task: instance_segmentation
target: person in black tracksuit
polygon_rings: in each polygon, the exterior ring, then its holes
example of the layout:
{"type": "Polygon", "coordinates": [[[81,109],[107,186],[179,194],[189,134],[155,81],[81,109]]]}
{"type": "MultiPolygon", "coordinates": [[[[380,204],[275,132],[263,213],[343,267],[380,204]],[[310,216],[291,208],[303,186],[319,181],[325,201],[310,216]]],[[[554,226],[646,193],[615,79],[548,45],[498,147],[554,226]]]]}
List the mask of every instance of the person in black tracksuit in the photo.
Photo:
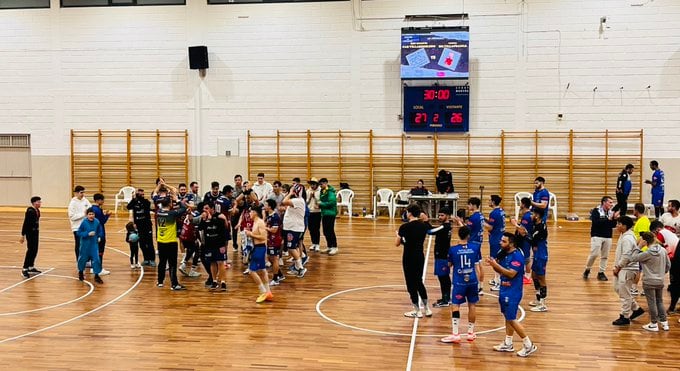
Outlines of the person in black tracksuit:
{"type": "Polygon", "coordinates": [[[25,239],[27,243],[27,250],[25,256],[22,272],[23,277],[29,278],[31,274],[37,274],[42,273],[34,267],[36,257],[38,252],[39,234],[39,222],[40,216],[41,198],[37,196],[31,197],[31,206],[27,208],[22,228],[20,242],[22,245],[25,239]]]}
{"type": "Polygon", "coordinates": [[[619,211],[621,216],[627,215],[626,214],[628,206],[627,201],[632,188],[632,183],[630,177],[634,169],[634,165],[630,164],[627,164],[624,169],[620,172],[618,177],[616,187],[616,197],[617,203],[613,209],[614,212],[619,211]]]}
{"type": "Polygon", "coordinates": [[[448,253],[451,246],[451,242],[452,228],[450,218],[451,210],[446,207],[439,209],[438,219],[441,223],[440,226],[429,231],[428,234],[435,234],[435,245],[434,256],[435,258],[434,273],[438,278],[441,290],[442,298],[435,303],[433,307],[448,307],[450,302],[451,286],[451,277],[448,262],[448,253]]]}
{"type": "Polygon", "coordinates": [[[149,200],[144,197],[144,189],[137,189],[135,198],[130,201],[127,206],[127,209],[133,211],[133,220],[139,233],[139,243],[144,259],[142,265],[146,265],[154,267],[156,266],[155,259],[155,252],[153,243],[152,224],[150,213],[151,209],[151,204],[149,200]]]}
{"type": "Polygon", "coordinates": [[[411,205],[406,209],[407,213],[408,222],[401,225],[397,233],[395,244],[397,246],[403,245],[402,265],[407,288],[414,310],[404,313],[404,316],[414,318],[421,318],[423,315],[419,302],[420,298],[423,303],[426,317],[432,316],[432,312],[429,306],[427,292],[423,282],[423,274],[425,259],[423,248],[425,238],[428,232],[432,227],[430,223],[420,220],[421,210],[417,205],[411,205]]]}
{"type": "MultiPolygon", "coordinates": [[[[452,173],[446,170],[442,169],[438,173],[436,180],[436,185],[438,193],[442,194],[446,194],[455,193],[454,189],[453,178],[452,173]]],[[[440,201],[440,208],[446,206],[453,212],[453,201],[440,201]]]]}

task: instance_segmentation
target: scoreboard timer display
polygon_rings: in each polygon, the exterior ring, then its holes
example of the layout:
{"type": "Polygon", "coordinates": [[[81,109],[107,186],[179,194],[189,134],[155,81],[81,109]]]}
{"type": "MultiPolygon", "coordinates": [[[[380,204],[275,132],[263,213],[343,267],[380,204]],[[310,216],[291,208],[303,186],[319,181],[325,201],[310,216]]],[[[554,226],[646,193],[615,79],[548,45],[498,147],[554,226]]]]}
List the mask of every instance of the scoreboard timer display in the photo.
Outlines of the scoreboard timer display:
{"type": "Polygon", "coordinates": [[[414,87],[404,86],[404,112],[403,116],[405,132],[469,132],[469,86],[418,86],[414,87]]]}

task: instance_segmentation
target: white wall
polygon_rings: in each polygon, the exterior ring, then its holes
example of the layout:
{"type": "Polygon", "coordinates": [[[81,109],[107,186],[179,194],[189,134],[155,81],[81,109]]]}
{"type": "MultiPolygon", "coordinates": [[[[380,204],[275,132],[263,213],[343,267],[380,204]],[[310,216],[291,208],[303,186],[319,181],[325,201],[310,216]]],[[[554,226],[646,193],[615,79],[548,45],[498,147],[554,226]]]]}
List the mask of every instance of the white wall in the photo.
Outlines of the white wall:
{"type": "Polygon", "coordinates": [[[679,158],[680,130],[680,3],[676,0],[583,0],[579,1],[455,0],[385,0],[287,4],[207,5],[205,0],[187,0],[187,6],[76,8],[60,9],[56,0],[50,10],[0,10],[0,132],[31,133],[33,155],[48,156],[69,155],[69,129],[190,129],[192,156],[217,156],[216,137],[239,137],[244,144],[247,129],[258,131],[317,129],[373,130],[389,133],[400,132],[399,34],[402,26],[429,25],[402,21],[404,14],[469,12],[471,33],[472,134],[496,134],[501,130],[564,130],[645,129],[645,158],[679,158]],[[197,71],[188,71],[186,47],[190,45],[207,45],[211,56],[207,78],[201,83],[197,71]],[[600,32],[601,16],[607,16],[606,28],[600,32]],[[564,113],[563,121],[557,121],[557,113],[564,113]]]}

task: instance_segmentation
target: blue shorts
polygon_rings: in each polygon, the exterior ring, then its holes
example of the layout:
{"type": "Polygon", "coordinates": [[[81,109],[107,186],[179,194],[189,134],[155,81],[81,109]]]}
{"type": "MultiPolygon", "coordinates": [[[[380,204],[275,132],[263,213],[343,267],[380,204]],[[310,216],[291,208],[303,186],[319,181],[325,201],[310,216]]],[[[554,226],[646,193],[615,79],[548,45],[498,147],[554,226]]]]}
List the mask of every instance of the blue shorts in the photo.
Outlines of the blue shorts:
{"type": "Polygon", "coordinates": [[[532,263],[531,270],[539,276],[545,276],[546,274],[546,268],[548,259],[546,258],[537,258],[534,256],[532,263]]]}
{"type": "Polygon", "coordinates": [[[515,298],[507,296],[503,296],[499,296],[499,301],[501,312],[504,316],[505,320],[510,321],[517,319],[517,315],[519,304],[522,298],[515,298]]]}
{"type": "Polygon", "coordinates": [[[652,192],[652,204],[656,207],[662,207],[663,205],[664,193],[658,193],[652,192]]]}
{"type": "Polygon", "coordinates": [[[521,251],[525,258],[525,261],[528,261],[531,257],[531,245],[528,243],[523,243],[521,247],[521,251]]]}
{"type": "Polygon", "coordinates": [[[297,249],[299,246],[301,235],[305,232],[285,231],[285,235],[284,236],[286,247],[289,249],[297,249]]]}
{"type": "Polygon", "coordinates": [[[451,302],[456,305],[460,305],[466,302],[466,301],[470,304],[475,304],[479,301],[478,290],[478,286],[476,282],[472,284],[462,285],[453,285],[451,297],[451,302]]]}
{"type": "Polygon", "coordinates": [[[450,273],[450,268],[448,264],[448,260],[444,259],[435,259],[434,266],[434,275],[437,276],[448,276],[450,273]]]}
{"type": "Polygon", "coordinates": [[[495,259],[496,258],[498,253],[501,249],[501,248],[500,244],[490,244],[490,256],[495,259]]]}
{"type": "Polygon", "coordinates": [[[250,259],[249,269],[254,272],[254,271],[266,269],[266,265],[265,258],[267,251],[266,245],[256,245],[253,249],[250,259]]]}

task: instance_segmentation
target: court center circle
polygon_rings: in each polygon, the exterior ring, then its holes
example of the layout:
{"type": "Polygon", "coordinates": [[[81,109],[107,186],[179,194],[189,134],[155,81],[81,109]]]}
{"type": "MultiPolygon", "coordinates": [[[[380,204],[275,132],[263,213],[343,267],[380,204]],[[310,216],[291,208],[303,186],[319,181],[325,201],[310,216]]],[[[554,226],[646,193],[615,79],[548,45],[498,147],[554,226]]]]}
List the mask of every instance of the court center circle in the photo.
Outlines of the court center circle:
{"type": "MultiPolygon", "coordinates": [[[[4,317],[29,313],[33,313],[43,311],[60,307],[65,306],[70,304],[81,300],[91,295],[94,290],[94,285],[87,281],[82,281],[89,285],[89,289],[87,293],[77,298],[61,303],[34,309],[14,312],[10,312],[0,313],[0,317],[4,317]]],[[[47,276],[77,280],[80,280],[76,277],[67,276],[61,275],[56,275],[47,273],[42,276],[47,276]]]]}
{"type": "MultiPolygon", "coordinates": [[[[352,292],[383,288],[403,288],[403,285],[378,285],[374,286],[370,286],[354,288],[340,291],[330,294],[318,301],[316,305],[316,311],[322,318],[336,325],[343,327],[376,335],[403,336],[410,337],[414,334],[408,333],[402,333],[376,330],[364,328],[347,324],[333,319],[327,316],[321,309],[321,307],[325,301],[340,295],[352,292]]],[[[505,329],[505,326],[477,332],[478,335],[495,332],[505,329]]],[[[445,334],[417,334],[414,336],[425,337],[444,337],[451,334],[447,333],[445,334]]],[[[520,305],[519,310],[521,314],[517,322],[521,322],[525,318],[526,312],[520,305]]],[[[490,293],[485,293],[486,296],[490,296],[498,298],[498,296],[490,293]]]]}

